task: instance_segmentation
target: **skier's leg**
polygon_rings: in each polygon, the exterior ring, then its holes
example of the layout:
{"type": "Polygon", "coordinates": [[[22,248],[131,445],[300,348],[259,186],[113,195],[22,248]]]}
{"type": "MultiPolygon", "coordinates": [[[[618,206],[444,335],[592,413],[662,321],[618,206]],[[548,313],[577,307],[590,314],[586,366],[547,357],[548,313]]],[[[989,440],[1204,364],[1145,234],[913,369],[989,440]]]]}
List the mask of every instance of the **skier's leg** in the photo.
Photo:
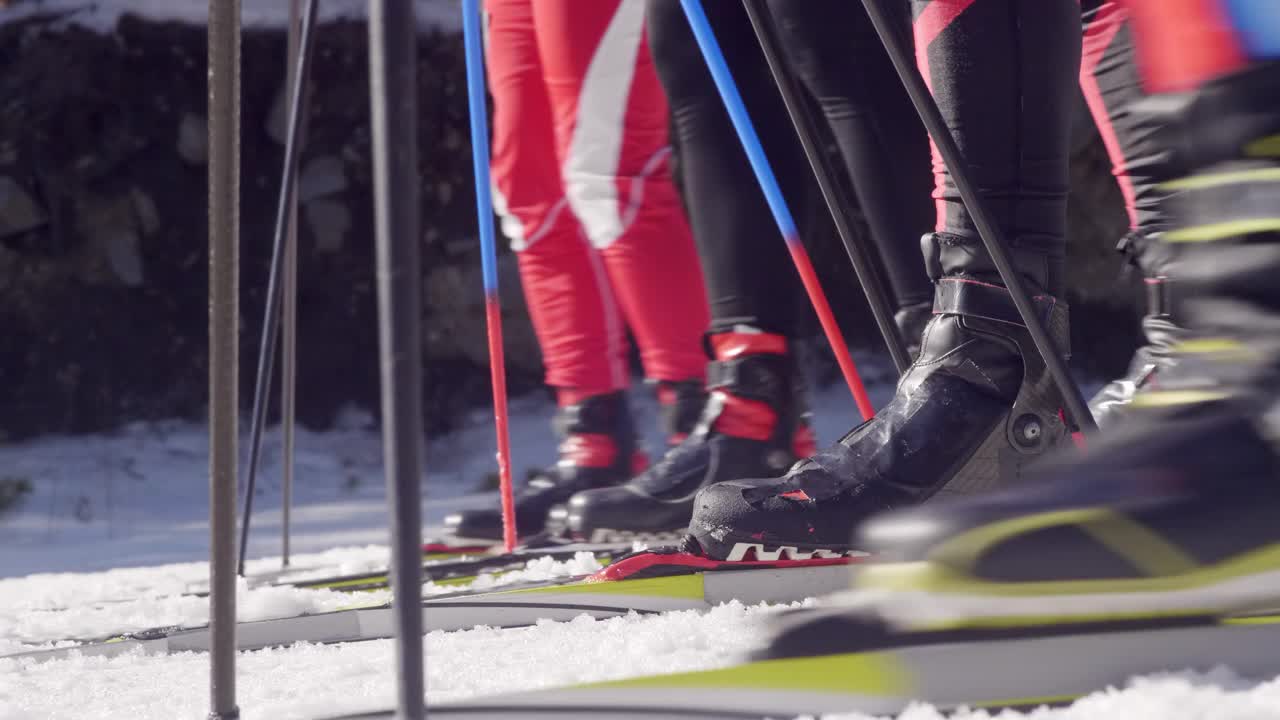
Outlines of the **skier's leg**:
{"type": "MultiPolygon", "coordinates": [[[[559,406],[555,426],[562,439],[559,463],[522,487],[517,496],[517,528],[523,537],[542,531],[549,507],[565,501],[576,490],[621,482],[630,477],[637,461],[635,436],[625,394],[629,381],[625,328],[601,259],[581,231],[561,185],[554,136],[552,111],[543,79],[530,0],[487,0],[486,66],[494,104],[492,167],[495,206],[501,217],[501,227],[516,252],[523,287],[546,369],[546,382],[557,390],[559,406]]],[[[446,527],[457,537],[501,539],[501,518],[496,508],[459,513],[446,518],[446,527]]]]}
{"type": "Polygon", "coordinates": [[[657,383],[669,441],[677,445],[691,430],[702,404],[706,358],[700,342],[709,322],[706,293],[696,249],[672,178],[667,102],[657,79],[644,30],[644,0],[599,0],[588,3],[568,3],[561,0],[533,0],[541,61],[553,111],[566,198],[602,258],[615,293],[638,344],[647,378],[657,383]]]}
{"type": "MultiPolygon", "coordinates": [[[[935,283],[934,317],[925,328],[920,356],[900,381],[895,397],[880,412],[829,449],[797,465],[782,479],[726,481],[701,492],[690,530],[707,554],[734,559],[789,548],[792,555],[850,551],[850,531],[860,520],[887,507],[921,502],[934,496],[984,492],[1018,480],[1025,464],[1066,438],[1058,395],[944,165],[936,158],[937,231],[924,238],[926,266],[935,283]]],[[[1062,292],[1071,102],[1080,57],[1079,8],[1077,0],[936,0],[913,2],[917,51],[922,71],[966,159],[973,181],[1011,244],[1013,263],[1060,347],[1068,340],[1062,292]]]]}
{"type": "Polygon", "coordinates": [[[1182,333],[1172,314],[1172,293],[1177,287],[1167,273],[1174,256],[1173,247],[1157,240],[1167,223],[1160,202],[1163,194],[1158,185],[1171,178],[1155,133],[1141,131],[1131,105],[1144,97],[1127,9],[1117,0],[1085,0],[1083,53],[1080,78],[1081,87],[1110,158],[1130,221],[1130,232],[1122,239],[1119,249],[1142,274],[1147,292],[1147,309],[1141,324],[1147,342],[1135,353],[1127,374],[1104,387],[1089,403],[1097,423],[1106,427],[1119,418],[1137,391],[1150,384],[1158,384],[1158,374],[1169,365],[1169,350],[1182,333]]]}
{"type": "MultiPolygon", "coordinates": [[[[771,0],[770,5],[790,60],[802,82],[815,97],[830,128],[849,173],[858,202],[875,243],[898,308],[896,319],[913,356],[918,350],[921,332],[932,313],[933,288],[925,271],[918,239],[933,224],[928,194],[931,180],[927,168],[929,149],[927,134],[861,4],[844,0],[771,0]]],[[[907,30],[909,19],[905,4],[901,6],[903,30],[907,30]]]]}
{"type": "Polygon", "coordinates": [[[1130,106],[1138,126],[1153,134],[1174,173],[1159,204],[1169,223],[1161,238],[1180,247],[1172,270],[1179,283],[1179,313],[1186,321],[1187,339],[1175,346],[1177,361],[1161,375],[1160,387],[1139,392],[1125,424],[1082,456],[1058,458],[1031,490],[883,516],[864,527],[863,546],[893,558],[894,563],[866,568],[856,583],[881,590],[888,614],[904,627],[925,627],[944,618],[949,626],[1079,622],[1224,613],[1273,607],[1280,598],[1280,454],[1276,445],[1275,412],[1280,386],[1280,226],[1280,8],[1270,2],[1128,0],[1149,98],[1130,106]]]}
{"type": "MultiPolygon", "coordinates": [[[[774,222],[681,8],[678,0],[649,0],[646,11],[649,40],[659,78],[670,105],[690,221],[704,270],[711,307],[713,333],[746,324],[770,333],[789,336],[794,322],[798,288],[793,274],[780,271],[791,266],[785,246],[778,239],[774,222]]],[[[765,151],[793,205],[794,178],[801,169],[793,152],[799,148],[743,10],[737,0],[712,0],[704,5],[765,147],[765,151]]]]}
{"type": "MultiPolygon", "coordinates": [[[[705,484],[726,478],[781,471],[795,459],[793,444],[802,431],[797,375],[790,338],[798,289],[788,255],[678,1],[651,0],[647,8],[647,25],[657,73],[670,101],[691,223],[706,276],[712,316],[707,346],[713,361],[708,369],[709,402],[690,437],[642,476],[623,487],[579,494],[570,503],[570,527],[576,534],[597,539],[618,535],[681,532],[687,526],[695,492],[705,484]]],[[[787,193],[803,159],[740,1],[715,0],[704,4],[769,156],[787,193]]]]}

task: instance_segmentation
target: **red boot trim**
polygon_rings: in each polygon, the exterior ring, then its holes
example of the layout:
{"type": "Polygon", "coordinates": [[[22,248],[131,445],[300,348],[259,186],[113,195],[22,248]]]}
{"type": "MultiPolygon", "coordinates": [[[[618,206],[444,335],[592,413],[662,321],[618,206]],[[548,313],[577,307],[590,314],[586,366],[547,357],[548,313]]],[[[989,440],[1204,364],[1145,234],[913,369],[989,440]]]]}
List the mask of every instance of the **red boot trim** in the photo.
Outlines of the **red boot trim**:
{"type": "Polygon", "coordinates": [[[648,455],[644,452],[638,450],[633,453],[632,458],[630,471],[633,476],[638,475],[646,471],[650,464],[648,455]]]}
{"type": "Polygon", "coordinates": [[[675,404],[678,398],[677,394],[673,386],[659,384],[656,389],[657,398],[661,406],[671,406],[675,404]]]}
{"type": "Polygon", "coordinates": [[[593,434],[584,433],[571,435],[562,442],[559,448],[562,462],[567,462],[579,467],[592,468],[607,468],[613,465],[617,454],[617,447],[612,437],[605,434],[593,434]]]}
{"type": "Polygon", "coordinates": [[[446,542],[434,541],[423,542],[421,550],[425,554],[448,554],[452,555],[475,554],[485,553],[491,551],[494,545],[452,545],[446,542]]]}
{"type": "MultiPolygon", "coordinates": [[[[1087,441],[1083,432],[1078,430],[1071,432],[1072,440],[1078,450],[1082,451],[1087,450],[1087,441]]],[[[1060,408],[1058,412],[1059,419],[1065,425],[1067,425],[1065,410],[1060,408]]]]}
{"type": "Polygon", "coordinates": [[[781,355],[787,353],[787,340],[784,336],[770,333],[755,333],[730,332],[713,334],[710,339],[711,347],[716,360],[727,360],[744,355],[755,354],[777,354],[781,355]]]}
{"type": "Polygon", "coordinates": [[[612,581],[697,573],[702,571],[737,570],[747,567],[783,568],[840,565],[851,564],[864,558],[845,557],[833,558],[816,558],[804,560],[784,560],[762,561],[757,560],[729,561],[715,560],[704,556],[687,553],[639,552],[622,559],[586,578],[586,582],[612,581]]]}
{"type": "Polygon", "coordinates": [[[605,394],[612,393],[626,388],[598,388],[592,389],[559,387],[555,388],[557,405],[562,408],[579,404],[591,398],[605,394]]]}
{"type": "Polygon", "coordinates": [[[723,398],[723,408],[711,427],[716,431],[729,436],[759,441],[768,441],[773,435],[777,419],[777,413],[765,402],[743,399],[717,390],[716,394],[723,398]]]}
{"type": "Polygon", "coordinates": [[[796,457],[801,458],[811,457],[817,453],[817,446],[815,433],[809,425],[800,423],[797,427],[793,436],[793,452],[796,457]]]}

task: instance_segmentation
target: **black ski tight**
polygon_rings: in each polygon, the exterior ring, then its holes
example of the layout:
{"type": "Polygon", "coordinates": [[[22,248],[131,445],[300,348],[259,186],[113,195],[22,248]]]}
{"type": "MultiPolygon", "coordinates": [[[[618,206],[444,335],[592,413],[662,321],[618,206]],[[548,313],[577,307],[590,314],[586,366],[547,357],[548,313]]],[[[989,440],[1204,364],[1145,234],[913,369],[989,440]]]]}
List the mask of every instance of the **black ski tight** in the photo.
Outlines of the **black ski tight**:
{"type": "Polygon", "coordinates": [[[1084,39],[1080,84],[1113,163],[1115,174],[1125,201],[1132,229],[1150,235],[1166,229],[1166,220],[1160,210],[1159,201],[1163,193],[1158,190],[1159,183],[1173,179],[1164,165],[1165,152],[1155,140],[1155,133],[1136,119],[1129,106],[1145,94],[1136,60],[1133,35],[1127,13],[1117,0],[1085,0],[1082,4],[1084,39]]]}
{"type": "MultiPolygon", "coordinates": [[[[921,70],[966,161],[972,181],[1008,241],[1014,265],[1035,290],[1057,296],[1062,294],[1069,173],[1070,134],[1081,49],[1080,0],[911,0],[917,56],[921,70]]],[[[943,162],[934,154],[939,240],[925,250],[930,276],[962,274],[1000,283],[993,264],[943,162]]]]}
{"type": "MultiPolygon", "coordinates": [[[[918,60],[978,187],[1012,247],[1016,266],[1038,291],[1062,294],[1071,124],[1077,83],[1082,85],[1116,165],[1136,230],[1158,231],[1158,150],[1128,116],[1125,106],[1140,95],[1129,32],[1114,0],[1083,0],[1083,28],[1090,51],[1080,72],[1082,9],[1079,0],[910,0],[918,60]]],[[[925,170],[927,140],[860,4],[851,0],[769,0],[791,62],[822,109],[847,166],[899,306],[926,299],[932,289],[921,272],[918,237],[934,223],[926,221],[929,183],[925,170]]],[[[659,73],[671,103],[691,218],[706,273],[715,330],[744,322],[785,334],[792,321],[798,287],[767,207],[676,0],[649,0],[648,30],[659,73]]],[[[746,16],[737,0],[707,0],[704,5],[786,196],[795,208],[806,166],[746,16]]],[[[943,238],[924,247],[931,277],[962,272],[998,281],[972,221],[940,159],[934,157],[936,225],[943,238]]]]}
{"type": "MultiPolygon", "coordinates": [[[[926,133],[863,7],[855,0],[769,0],[792,67],[820,107],[852,179],[856,196],[883,262],[891,291],[899,307],[932,300],[932,288],[922,266],[918,239],[931,225],[928,172],[929,145],[926,133]]],[[[901,29],[905,33],[908,20],[905,4],[895,3],[901,10],[901,29]]]]}
{"type": "MultiPolygon", "coordinates": [[[[860,202],[889,275],[890,285],[899,306],[928,299],[932,290],[920,259],[918,239],[929,226],[928,206],[927,135],[908,109],[906,96],[861,6],[850,0],[773,0],[770,7],[799,78],[820,104],[852,176],[860,202]],[[908,122],[883,123],[885,116],[908,122]]],[[[785,335],[794,323],[799,287],[788,254],[677,0],[648,0],[649,43],[672,110],[690,218],[707,278],[713,332],[746,323],[785,335]]],[[[740,0],[708,0],[703,4],[788,202],[797,209],[806,174],[810,171],[740,0]]]]}

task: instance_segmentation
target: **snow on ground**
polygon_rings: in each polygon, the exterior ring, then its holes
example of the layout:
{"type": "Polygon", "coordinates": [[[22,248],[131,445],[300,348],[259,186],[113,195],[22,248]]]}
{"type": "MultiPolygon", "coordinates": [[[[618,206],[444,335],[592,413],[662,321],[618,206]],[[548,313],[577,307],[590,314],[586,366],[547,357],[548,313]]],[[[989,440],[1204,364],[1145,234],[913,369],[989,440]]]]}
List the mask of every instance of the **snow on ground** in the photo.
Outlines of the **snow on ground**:
{"type": "MultiPolygon", "coordinates": [[[[122,15],[133,14],[157,21],[170,21],[201,25],[207,23],[209,0],[17,0],[8,7],[0,7],[0,23],[20,20],[36,15],[54,14],[65,17],[66,21],[103,32],[111,31],[122,15]]],[[[286,0],[242,0],[242,23],[247,27],[283,27],[287,22],[290,3],[286,0]]],[[[415,9],[419,24],[426,28],[461,29],[460,3],[455,0],[416,0],[415,9]]],[[[367,14],[368,0],[320,0],[317,10],[318,19],[322,22],[347,18],[362,18],[367,14]]]]}
{"type": "MultiPolygon", "coordinates": [[[[703,616],[690,612],[593,620],[584,616],[567,623],[543,623],[533,627],[503,630],[481,629],[427,635],[427,683],[432,701],[456,700],[485,694],[647,674],[719,667],[733,662],[755,647],[755,621],[773,610],[734,604],[722,606],[703,616]]],[[[165,657],[130,655],[110,659],[78,658],[39,664],[0,658],[0,720],[23,718],[84,718],[143,720],[199,717],[208,712],[208,657],[187,653],[165,657]]],[[[336,646],[308,645],[244,653],[240,657],[237,689],[244,720],[275,718],[306,718],[388,707],[395,696],[391,641],[372,641],[336,646]]]]}
{"type": "MultiPolygon", "coordinates": [[[[208,443],[206,426],[187,422],[136,423],[114,433],[48,438],[0,447],[0,478],[28,479],[34,491],[14,510],[0,513],[0,578],[33,573],[81,572],[198,561],[208,557],[208,443]]],[[[298,430],[291,547],[294,553],[337,553],[323,558],[296,557],[292,566],[302,569],[342,558],[345,572],[358,572],[383,563],[385,557],[367,548],[388,543],[386,498],[381,459],[382,447],[371,415],[351,410],[329,431],[298,430]]],[[[425,453],[424,520],[432,533],[449,511],[496,502],[494,492],[476,492],[484,476],[496,470],[496,444],[491,411],[479,409],[459,420],[460,430],[430,442],[425,453]]],[[[282,548],[281,436],[277,426],[265,434],[247,556],[279,555],[282,548]]],[[[511,428],[513,471],[521,478],[527,468],[543,467],[554,461],[556,440],[549,424],[554,407],[543,395],[512,399],[511,428]]],[[[815,392],[812,399],[819,442],[834,441],[858,420],[849,391],[837,384],[815,392]]],[[[631,394],[638,424],[651,455],[661,452],[656,403],[648,389],[639,387],[631,394]]],[[[884,403],[892,388],[870,380],[878,374],[876,359],[860,358],[874,402],[884,403]]],[[[174,584],[202,582],[198,567],[171,566],[174,584]]],[[[102,581],[126,584],[129,574],[109,576],[102,581]]],[[[247,451],[247,422],[242,423],[241,454],[247,451]]],[[[46,593],[56,591],[57,577],[49,577],[46,593]]],[[[72,593],[98,592],[77,585],[72,593]]]]}
{"type": "MultiPolygon", "coordinates": [[[[209,601],[206,597],[157,593],[154,587],[145,587],[142,594],[133,598],[63,604],[50,607],[23,607],[0,610],[0,656],[52,647],[65,647],[68,640],[101,640],[111,636],[161,627],[196,627],[206,625],[209,619],[209,601]]],[[[375,606],[390,602],[390,590],[351,592],[278,586],[250,587],[242,578],[238,583],[236,608],[238,621],[245,622],[335,611],[357,606],[375,606]]],[[[425,596],[442,595],[470,589],[489,590],[520,583],[549,581],[593,573],[602,567],[592,554],[583,552],[565,562],[543,557],[529,561],[524,569],[506,573],[481,575],[474,582],[459,584],[425,584],[422,590],[425,596]]],[[[24,587],[39,586],[39,579],[6,580],[1,592],[17,597],[25,596],[24,587]]]]}
{"type": "MultiPolygon", "coordinates": [[[[511,692],[642,675],[726,667],[757,647],[760,621],[778,609],[729,603],[702,615],[690,612],[593,620],[584,616],[567,623],[542,623],[533,627],[502,630],[482,628],[450,633],[431,633],[426,637],[428,698],[433,701],[452,701],[501,692],[511,692]]],[[[172,656],[127,655],[115,658],[79,658],[43,663],[0,658],[0,720],[27,718],[82,718],[150,720],[200,716],[207,711],[207,656],[186,653],[172,656]]],[[[244,719],[311,718],[389,707],[395,695],[391,640],[327,646],[306,644],[240,654],[237,692],[244,719]]],[[[954,720],[1265,720],[1280,716],[1280,679],[1256,684],[1219,669],[1209,674],[1170,674],[1138,679],[1123,688],[1101,691],[1065,708],[1018,713],[960,712],[954,720]]],[[[921,705],[899,715],[899,720],[943,720],[943,714],[921,705]]],[[[862,714],[827,715],[823,720],[869,720],[862,714]]]]}

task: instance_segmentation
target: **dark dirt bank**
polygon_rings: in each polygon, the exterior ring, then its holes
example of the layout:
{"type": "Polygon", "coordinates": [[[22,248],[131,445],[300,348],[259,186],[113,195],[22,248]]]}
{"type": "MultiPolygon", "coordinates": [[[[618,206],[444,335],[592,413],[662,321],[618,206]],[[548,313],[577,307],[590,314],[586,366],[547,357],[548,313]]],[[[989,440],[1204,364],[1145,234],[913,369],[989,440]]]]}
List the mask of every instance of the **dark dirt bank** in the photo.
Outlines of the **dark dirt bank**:
{"type": "MultiPolygon", "coordinates": [[[[0,26],[0,395],[0,440],[52,432],[87,432],[145,418],[203,416],[207,390],[206,54],[204,28],[124,17],[113,34],[100,34],[43,17],[0,26]]],[[[307,426],[322,427],[347,403],[375,409],[378,397],[365,26],[357,21],[324,23],[319,30],[301,182],[299,417],[307,426]]],[[[423,32],[418,50],[427,423],[432,434],[445,430],[461,411],[488,403],[487,359],[471,179],[461,38],[453,33],[423,32]]],[[[1120,371],[1136,338],[1136,283],[1119,280],[1119,260],[1112,249],[1124,228],[1124,217],[1101,144],[1082,108],[1073,169],[1072,234],[1074,347],[1078,365],[1102,374],[1120,371]]],[[[258,29],[244,34],[242,269],[244,403],[250,401],[282,156],[284,32],[258,29]]],[[[817,198],[796,211],[809,219],[808,242],[854,346],[878,347],[878,341],[837,239],[817,198]]],[[[512,392],[530,392],[539,388],[540,362],[509,253],[504,252],[502,284],[512,392]]],[[[817,330],[808,314],[799,321],[817,330]]]]}

